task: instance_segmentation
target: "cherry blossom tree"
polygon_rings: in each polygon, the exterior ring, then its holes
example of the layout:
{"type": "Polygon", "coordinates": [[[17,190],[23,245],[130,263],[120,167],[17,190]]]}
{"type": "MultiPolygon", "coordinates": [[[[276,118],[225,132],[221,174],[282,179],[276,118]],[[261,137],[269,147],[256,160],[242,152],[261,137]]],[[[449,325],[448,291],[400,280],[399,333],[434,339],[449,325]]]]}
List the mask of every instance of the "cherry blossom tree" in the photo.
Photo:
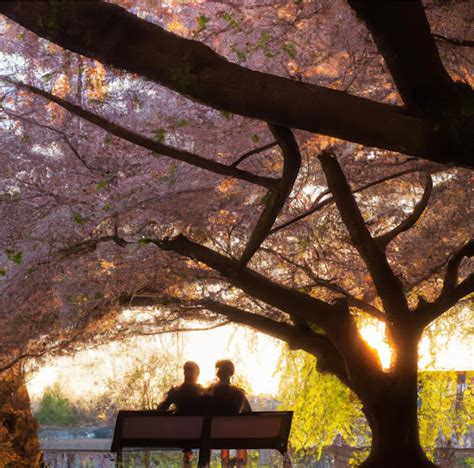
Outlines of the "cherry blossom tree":
{"type": "Polygon", "coordinates": [[[424,329],[448,310],[470,300],[474,282],[470,259],[473,251],[470,194],[473,141],[472,41],[468,41],[470,3],[331,1],[310,2],[142,2],[80,2],[2,3],[2,96],[2,265],[2,370],[10,368],[24,358],[130,335],[157,333],[188,327],[187,320],[202,320],[215,327],[230,321],[254,328],[316,356],[318,370],[333,374],[359,397],[372,432],[372,451],[363,466],[431,466],[419,443],[416,400],[418,343],[424,329]],[[395,354],[388,371],[357,331],[364,316],[383,321],[395,354]]]}

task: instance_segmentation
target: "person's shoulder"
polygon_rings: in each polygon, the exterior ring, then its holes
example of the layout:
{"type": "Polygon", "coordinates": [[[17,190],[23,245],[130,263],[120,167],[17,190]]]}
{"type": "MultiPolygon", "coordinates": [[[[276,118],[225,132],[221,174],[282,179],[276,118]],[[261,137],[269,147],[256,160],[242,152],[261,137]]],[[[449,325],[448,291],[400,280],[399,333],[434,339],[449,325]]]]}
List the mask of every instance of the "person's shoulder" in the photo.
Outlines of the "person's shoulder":
{"type": "Polygon", "coordinates": [[[243,389],[237,386],[233,385],[230,386],[230,387],[234,392],[239,393],[243,395],[247,394],[246,393],[243,389]]]}
{"type": "Polygon", "coordinates": [[[180,386],[174,386],[170,388],[167,393],[168,397],[175,395],[179,392],[180,388],[180,386]]]}

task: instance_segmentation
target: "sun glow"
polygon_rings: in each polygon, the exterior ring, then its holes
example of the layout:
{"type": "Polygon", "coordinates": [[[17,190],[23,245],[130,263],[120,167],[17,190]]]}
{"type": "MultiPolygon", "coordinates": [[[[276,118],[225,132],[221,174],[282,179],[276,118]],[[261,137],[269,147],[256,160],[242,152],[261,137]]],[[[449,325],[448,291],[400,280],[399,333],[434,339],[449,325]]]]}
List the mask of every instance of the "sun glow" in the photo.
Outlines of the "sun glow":
{"type": "MultiPolygon", "coordinates": [[[[428,329],[421,338],[418,349],[418,356],[419,370],[472,370],[474,366],[474,335],[467,332],[465,328],[461,327],[445,330],[435,330],[436,324],[432,324],[432,330],[428,329]]],[[[377,352],[383,369],[388,371],[395,356],[386,334],[385,324],[379,321],[361,322],[359,331],[364,340],[377,352]]],[[[467,324],[472,316],[472,311],[464,311],[459,317],[467,324]]]]}
{"type": "Polygon", "coordinates": [[[390,368],[393,353],[388,341],[385,330],[385,325],[381,322],[374,323],[369,323],[362,326],[359,331],[364,340],[377,352],[383,369],[386,370],[390,368]]]}
{"type": "MultiPolygon", "coordinates": [[[[200,384],[209,385],[215,378],[215,362],[220,359],[232,359],[236,368],[236,378],[246,383],[252,395],[276,395],[280,379],[274,374],[281,351],[281,343],[273,339],[245,328],[232,325],[228,325],[214,330],[198,331],[135,339],[125,344],[112,343],[94,350],[79,351],[75,356],[65,356],[52,359],[47,366],[40,368],[29,380],[27,384],[30,394],[33,398],[41,395],[46,387],[58,381],[65,391],[75,397],[82,398],[97,394],[105,389],[104,382],[115,374],[119,374],[126,365],[127,360],[135,356],[143,356],[144,361],[153,352],[166,351],[176,355],[177,366],[181,367],[186,360],[194,360],[200,367],[200,384]]],[[[178,375],[181,379],[181,372],[178,368],[178,375]]]]}

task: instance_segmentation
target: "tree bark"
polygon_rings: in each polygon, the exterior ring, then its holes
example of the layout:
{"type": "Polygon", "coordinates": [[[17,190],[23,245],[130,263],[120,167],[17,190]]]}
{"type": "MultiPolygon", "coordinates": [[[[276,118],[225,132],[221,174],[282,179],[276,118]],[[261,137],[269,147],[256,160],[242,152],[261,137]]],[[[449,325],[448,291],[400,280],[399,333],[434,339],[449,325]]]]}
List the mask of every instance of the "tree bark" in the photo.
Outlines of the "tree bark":
{"type": "Polygon", "coordinates": [[[419,336],[412,333],[407,336],[394,339],[399,342],[396,347],[397,359],[390,383],[381,391],[373,394],[363,402],[364,404],[363,410],[372,431],[372,442],[370,456],[362,463],[361,467],[368,468],[376,467],[393,468],[402,468],[409,467],[418,468],[433,467],[437,465],[428,460],[420,444],[417,411],[417,376],[418,346],[419,336]]]}

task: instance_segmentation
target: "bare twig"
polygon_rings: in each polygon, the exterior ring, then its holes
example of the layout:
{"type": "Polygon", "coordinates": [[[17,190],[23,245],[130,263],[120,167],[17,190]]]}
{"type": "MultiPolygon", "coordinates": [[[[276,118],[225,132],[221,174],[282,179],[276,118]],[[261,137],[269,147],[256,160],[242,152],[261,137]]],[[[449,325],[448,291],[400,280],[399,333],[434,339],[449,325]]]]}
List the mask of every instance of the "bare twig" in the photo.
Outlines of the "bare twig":
{"type": "Polygon", "coordinates": [[[236,161],[231,164],[231,167],[236,167],[243,161],[251,156],[267,150],[277,145],[278,144],[275,140],[274,142],[267,144],[249,151],[240,156],[236,161]]]}
{"type": "Polygon", "coordinates": [[[415,206],[412,212],[405,220],[392,230],[373,239],[378,243],[380,247],[384,248],[399,234],[408,230],[417,222],[423,213],[427,206],[432,192],[433,185],[431,176],[427,173],[424,191],[422,197],[415,206]]]}

